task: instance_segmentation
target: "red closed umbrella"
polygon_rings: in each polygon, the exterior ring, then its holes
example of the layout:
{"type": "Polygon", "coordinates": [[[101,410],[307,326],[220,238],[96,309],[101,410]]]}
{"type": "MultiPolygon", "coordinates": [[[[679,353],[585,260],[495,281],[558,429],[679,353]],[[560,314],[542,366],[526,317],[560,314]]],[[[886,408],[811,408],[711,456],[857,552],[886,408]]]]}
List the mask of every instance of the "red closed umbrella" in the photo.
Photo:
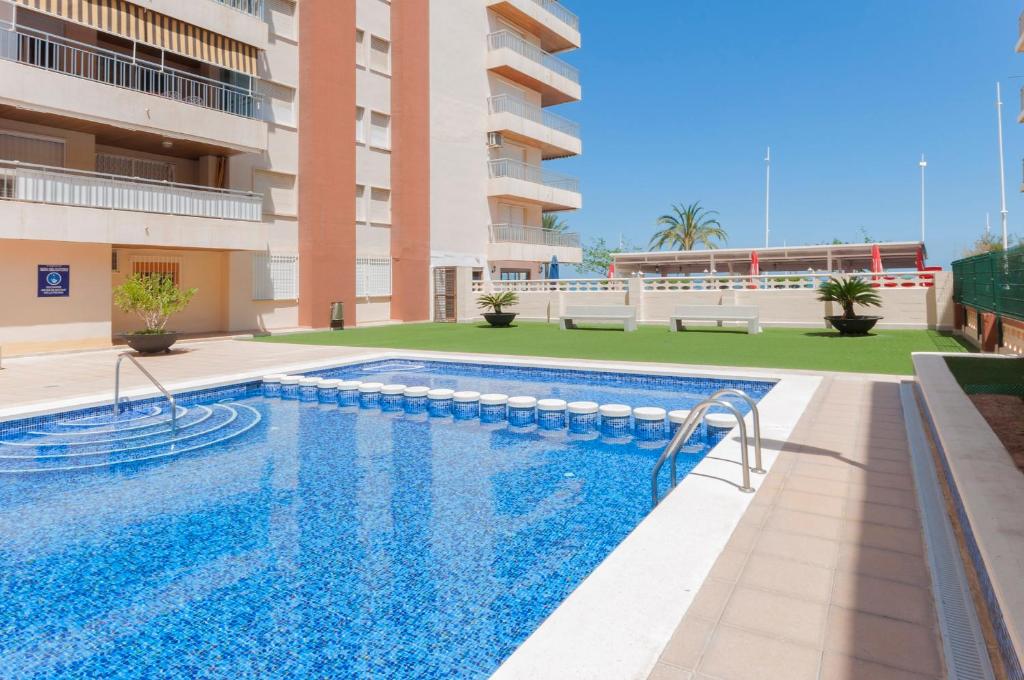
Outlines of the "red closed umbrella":
{"type": "MultiPolygon", "coordinates": [[[[760,272],[759,261],[759,254],[754,250],[751,254],[750,276],[753,277],[759,276],[760,272]]],[[[752,277],[749,287],[754,288],[758,287],[752,277]]]]}
{"type": "Polygon", "coordinates": [[[878,244],[872,244],[871,255],[872,262],[871,267],[873,273],[882,273],[883,268],[880,250],[878,244]]]}

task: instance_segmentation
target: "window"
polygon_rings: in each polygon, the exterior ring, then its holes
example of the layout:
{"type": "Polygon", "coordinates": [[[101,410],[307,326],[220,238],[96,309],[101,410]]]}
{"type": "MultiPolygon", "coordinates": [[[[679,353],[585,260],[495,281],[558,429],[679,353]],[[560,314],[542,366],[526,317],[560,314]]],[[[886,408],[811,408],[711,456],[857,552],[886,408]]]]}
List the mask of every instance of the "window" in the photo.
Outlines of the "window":
{"type": "Polygon", "coordinates": [[[529,280],[530,274],[529,270],[502,270],[500,274],[500,280],[505,281],[518,281],[529,280]]]}
{"type": "Polygon", "coordinates": [[[0,160],[8,160],[54,167],[63,167],[65,163],[65,147],[64,140],[56,138],[51,138],[5,131],[0,131],[0,160]]]}
{"type": "Polygon", "coordinates": [[[298,300],[298,255],[272,255],[268,253],[258,253],[253,255],[253,300],[298,300]]]}
{"type": "Polygon", "coordinates": [[[370,131],[370,146],[382,149],[390,149],[390,116],[377,112],[371,112],[370,131]]]}
{"type": "Polygon", "coordinates": [[[384,39],[375,36],[371,36],[370,47],[370,69],[385,74],[390,74],[390,42],[384,39]]]}
{"type": "Polygon", "coordinates": [[[356,107],[356,142],[361,143],[366,143],[365,128],[365,109],[362,107],[356,107]]]}
{"type": "Polygon", "coordinates": [[[387,189],[374,187],[370,191],[370,221],[374,223],[391,224],[391,191],[387,189]]]}
{"type": "Polygon", "coordinates": [[[134,256],[132,260],[131,272],[133,275],[156,276],[163,278],[170,278],[175,285],[181,285],[181,258],[171,258],[155,256],[134,256]]]}
{"type": "Polygon", "coordinates": [[[295,114],[295,96],[296,92],[294,88],[289,87],[261,79],[257,81],[257,91],[263,95],[265,102],[269,103],[269,119],[274,123],[292,126],[296,125],[295,114]]]}
{"type": "Polygon", "coordinates": [[[96,171],[100,173],[129,177],[171,182],[175,182],[175,167],[173,163],[106,153],[96,153],[96,171]]]}
{"type": "Polygon", "coordinates": [[[366,207],[366,195],[365,186],[361,185],[356,185],[356,222],[365,222],[367,214],[366,207]]]}
{"type": "Polygon", "coordinates": [[[391,258],[356,258],[356,297],[379,297],[391,295],[391,258]]]}
{"type": "Polygon", "coordinates": [[[359,67],[366,67],[365,46],[365,35],[364,31],[357,29],[356,34],[356,65],[359,67]]]}

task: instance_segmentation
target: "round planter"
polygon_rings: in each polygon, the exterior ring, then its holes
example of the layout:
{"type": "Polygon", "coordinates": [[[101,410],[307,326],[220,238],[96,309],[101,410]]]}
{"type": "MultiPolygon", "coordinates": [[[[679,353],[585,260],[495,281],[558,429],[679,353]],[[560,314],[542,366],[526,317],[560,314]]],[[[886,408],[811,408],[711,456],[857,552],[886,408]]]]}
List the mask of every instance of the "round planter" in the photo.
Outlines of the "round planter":
{"type": "Polygon", "coordinates": [[[128,344],[133,350],[143,354],[149,354],[169,351],[171,346],[176,342],[178,336],[178,332],[166,332],[162,333],[122,333],[120,335],[128,344]]]}
{"type": "Polygon", "coordinates": [[[842,335],[864,335],[873,329],[876,324],[883,317],[873,316],[859,316],[852,319],[846,319],[841,316],[829,316],[825,319],[842,335]]]}
{"type": "Polygon", "coordinates": [[[517,316],[517,313],[510,313],[505,312],[501,313],[487,313],[483,314],[484,319],[493,327],[500,328],[509,327],[517,316]]]}

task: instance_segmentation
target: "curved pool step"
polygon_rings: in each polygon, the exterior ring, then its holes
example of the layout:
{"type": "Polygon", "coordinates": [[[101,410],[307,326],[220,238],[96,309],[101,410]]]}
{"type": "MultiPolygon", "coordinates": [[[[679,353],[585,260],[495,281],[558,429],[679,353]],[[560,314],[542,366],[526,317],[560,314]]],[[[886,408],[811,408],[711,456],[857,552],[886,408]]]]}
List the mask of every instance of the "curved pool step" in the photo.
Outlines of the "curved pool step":
{"type": "Polygon", "coordinates": [[[226,404],[215,404],[211,408],[214,412],[204,425],[189,433],[181,433],[175,437],[154,437],[145,443],[131,442],[130,446],[91,451],[76,450],[72,453],[54,453],[50,452],[31,454],[22,449],[18,455],[8,455],[11,449],[0,449],[0,474],[19,473],[63,472],[103,468],[164,459],[202,450],[238,437],[254,427],[263,419],[257,410],[247,405],[230,403],[226,404]]]}
{"type": "MultiPolygon", "coordinates": [[[[118,430],[111,430],[104,428],[95,430],[85,429],[75,432],[34,431],[16,434],[0,439],[0,452],[6,447],[64,447],[71,448],[94,444],[111,444],[143,439],[157,434],[170,433],[171,424],[169,419],[163,419],[148,425],[118,430]]],[[[213,410],[207,406],[199,406],[187,410],[177,418],[177,432],[181,433],[203,423],[213,416],[213,410]]]]}
{"type": "MultiPolygon", "coordinates": [[[[166,406],[156,406],[138,411],[131,410],[122,412],[116,420],[110,410],[90,417],[54,423],[44,430],[34,431],[43,434],[50,434],[61,432],[75,433],[90,429],[94,432],[119,432],[151,426],[162,423],[170,423],[170,411],[166,406]]],[[[179,405],[176,412],[179,419],[189,410],[179,405]]]]}

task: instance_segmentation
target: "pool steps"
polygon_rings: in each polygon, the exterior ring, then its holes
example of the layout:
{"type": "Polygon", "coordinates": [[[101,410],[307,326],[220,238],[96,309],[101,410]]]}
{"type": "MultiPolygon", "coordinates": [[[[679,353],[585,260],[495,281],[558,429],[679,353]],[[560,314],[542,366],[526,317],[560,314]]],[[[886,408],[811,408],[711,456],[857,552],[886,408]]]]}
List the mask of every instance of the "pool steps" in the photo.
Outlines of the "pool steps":
{"type": "MultiPolygon", "coordinates": [[[[585,401],[568,402],[560,399],[540,399],[530,396],[514,396],[418,386],[276,374],[264,376],[262,383],[262,395],[268,398],[296,399],[303,401],[413,414],[426,413],[433,417],[451,417],[457,420],[479,420],[485,423],[507,422],[516,427],[535,426],[543,430],[567,430],[575,434],[599,433],[609,438],[632,437],[641,441],[661,441],[671,436],[690,414],[690,410],[667,410],[659,407],[633,407],[623,404],[601,404],[585,401]]],[[[732,413],[707,413],[703,420],[706,430],[698,434],[705,439],[708,431],[730,430],[737,425],[732,413]]]]}

